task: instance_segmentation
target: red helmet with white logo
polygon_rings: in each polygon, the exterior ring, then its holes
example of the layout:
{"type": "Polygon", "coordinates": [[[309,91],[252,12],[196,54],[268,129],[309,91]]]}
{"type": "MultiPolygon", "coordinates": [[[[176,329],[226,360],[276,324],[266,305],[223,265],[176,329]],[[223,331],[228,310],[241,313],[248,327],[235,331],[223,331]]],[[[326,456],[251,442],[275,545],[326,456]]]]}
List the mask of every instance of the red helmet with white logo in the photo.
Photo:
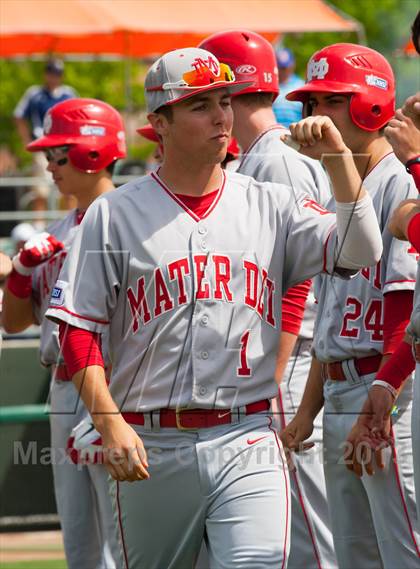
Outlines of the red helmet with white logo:
{"type": "Polygon", "coordinates": [[[361,45],[345,43],[339,43],[324,48],[313,55],[309,61],[307,68],[307,81],[305,85],[287,94],[286,99],[294,101],[307,102],[311,92],[317,92],[351,94],[350,113],[353,123],[363,130],[370,131],[375,131],[384,127],[395,114],[395,81],[392,69],[387,60],[377,51],[361,45]]]}
{"type": "Polygon", "coordinates": [[[214,34],[202,41],[199,47],[212,53],[223,63],[229,65],[235,75],[236,81],[247,80],[254,80],[253,85],[239,92],[238,95],[249,93],[264,92],[273,93],[273,98],[277,97],[279,92],[278,71],[275,53],[271,44],[264,38],[257,33],[246,30],[233,30],[214,34]]]}
{"type": "Polygon", "coordinates": [[[44,119],[44,135],[27,146],[27,151],[42,151],[48,148],[60,146],[69,146],[68,155],[70,162],[75,168],[88,173],[95,173],[105,168],[114,161],[126,156],[125,132],[122,117],[112,106],[100,100],[83,98],[72,98],[59,103],[48,110],[44,119]]]}

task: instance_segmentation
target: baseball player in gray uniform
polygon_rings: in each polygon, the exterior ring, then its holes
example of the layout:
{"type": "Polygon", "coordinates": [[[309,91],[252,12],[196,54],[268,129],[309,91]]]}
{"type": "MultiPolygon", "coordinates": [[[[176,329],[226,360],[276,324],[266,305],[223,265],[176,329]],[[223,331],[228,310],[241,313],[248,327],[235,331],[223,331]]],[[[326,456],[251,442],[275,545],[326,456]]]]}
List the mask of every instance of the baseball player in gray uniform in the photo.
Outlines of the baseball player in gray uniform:
{"type": "MultiPolygon", "coordinates": [[[[395,404],[395,400],[405,381],[417,366],[413,392],[412,437],[414,472],[418,518],[420,521],[420,376],[418,367],[419,357],[420,322],[420,269],[418,264],[413,311],[407,333],[391,357],[381,369],[371,387],[361,413],[349,437],[352,444],[356,447],[360,442],[369,443],[369,447],[373,449],[382,444],[392,444],[389,426],[389,417],[395,404]]],[[[396,155],[413,177],[418,190],[420,190],[420,157],[418,153],[420,149],[420,93],[408,99],[387,126],[384,132],[396,155]]],[[[402,202],[394,211],[388,226],[391,233],[398,239],[410,242],[412,246],[411,253],[416,254],[419,260],[420,242],[420,200],[411,199],[402,202]]],[[[365,461],[371,462],[370,467],[375,468],[375,454],[366,455],[353,453],[349,468],[359,475],[365,461]]]]}
{"type": "Polygon", "coordinates": [[[48,231],[32,237],[13,260],[14,269],[8,280],[4,302],[4,327],[10,332],[18,332],[33,323],[41,324],[41,363],[52,370],[51,393],[51,445],[56,459],[53,463],[55,496],[63,534],[66,557],[69,569],[119,568],[117,537],[107,480],[107,471],[103,465],[73,464],[68,457],[64,460],[68,439],[72,430],[88,413],[59,354],[58,326],[44,317],[63,263],[79,230],[79,225],[86,209],[95,198],[113,189],[111,170],[114,161],[125,156],[124,126],[119,113],[109,105],[98,100],[73,98],[60,103],[48,111],[44,123],[44,136],[29,144],[28,151],[45,151],[49,169],[62,195],[75,195],[79,208],[72,211],[63,219],[50,224],[48,231]]]}
{"type": "MultiPolygon", "coordinates": [[[[294,191],[303,192],[320,205],[326,204],[331,198],[329,182],[320,163],[297,152],[282,141],[279,137],[290,131],[277,124],[272,107],[273,100],[277,97],[279,90],[276,56],[272,45],[260,35],[247,30],[239,30],[217,33],[204,40],[200,45],[232,68],[237,79],[253,79],[253,85],[231,98],[234,115],[233,133],[244,151],[237,171],[258,180],[285,184],[294,191]]],[[[316,419],[316,426],[311,441],[317,443],[317,447],[293,457],[295,466],[290,475],[292,500],[291,540],[288,568],[331,568],[336,567],[336,562],[330,525],[322,461],[319,452],[322,439],[322,411],[316,419]]],[[[310,350],[316,313],[315,299],[311,290],[306,301],[302,325],[299,330],[298,316],[293,313],[291,327],[283,316],[281,337],[277,359],[276,379],[280,382],[279,395],[273,402],[273,409],[283,428],[292,419],[300,403],[306,382],[312,358],[310,350]]],[[[283,298],[283,314],[296,305],[296,298],[302,297],[305,303],[305,289],[300,291],[299,286],[283,298]]]]}
{"type": "MultiPolygon", "coordinates": [[[[375,268],[364,269],[350,281],[322,277],[318,293],[319,308],[313,350],[316,356],[298,414],[281,435],[283,442],[292,449],[311,433],[313,418],[324,404],[324,433],[325,473],[335,547],[340,568],[412,568],[420,566],[414,499],[410,431],[412,399],[412,383],[408,382],[397,403],[393,425],[395,446],[387,451],[381,471],[371,478],[366,472],[360,479],[346,468],[350,449],[346,438],[364,402],[367,392],[385,356],[391,353],[402,337],[411,309],[417,259],[407,245],[394,239],[387,228],[388,219],[401,200],[415,196],[417,192],[411,179],[395,156],[380,129],[394,116],[394,80],[392,70],[387,61],[375,50],[352,44],[334,44],[314,54],[308,64],[306,85],[288,95],[294,100],[302,100],[306,114],[329,116],[340,130],[346,143],[359,156],[356,160],[365,187],[372,198],[382,232],[384,251],[381,261],[375,268]]],[[[291,125],[291,130],[299,139],[300,125],[291,125]]]]}
{"type": "Polygon", "coordinates": [[[79,338],[90,334],[97,353],[83,360],[73,378],[102,437],[106,465],[112,476],[112,489],[125,567],[155,569],[192,567],[204,536],[208,545],[211,567],[243,569],[286,567],[289,544],[290,504],[288,469],[269,410],[269,402],[278,389],[273,379],[280,322],[282,291],[324,270],[348,274],[365,265],[376,265],[383,249],[370,197],[360,187],[360,180],[339,133],[328,119],[310,120],[306,152],[316,158],[326,151],[340,154],[328,166],[337,201],[337,214],[321,215],[304,194],[294,197],[280,186],[222,170],[233,120],[229,96],[250,84],[236,81],[231,70],[205,49],[187,48],[167,53],[153,64],[144,80],[149,120],[163,141],[164,161],[159,170],[98,199],[88,210],[56,286],[47,316],[59,321],[65,359],[76,370],[79,338]],[[112,374],[109,390],[100,360],[100,334],[109,331],[112,374]],[[338,172],[344,183],[335,187],[338,172]]]}

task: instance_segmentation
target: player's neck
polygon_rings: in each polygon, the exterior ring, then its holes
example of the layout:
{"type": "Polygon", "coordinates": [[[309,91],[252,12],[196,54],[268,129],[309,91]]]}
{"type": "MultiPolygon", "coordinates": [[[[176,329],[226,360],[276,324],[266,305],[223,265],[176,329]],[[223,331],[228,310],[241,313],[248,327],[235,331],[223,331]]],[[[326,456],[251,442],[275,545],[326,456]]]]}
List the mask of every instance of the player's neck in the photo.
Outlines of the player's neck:
{"type": "Polygon", "coordinates": [[[93,184],[85,191],[81,191],[80,194],[75,196],[77,200],[77,209],[82,211],[87,209],[89,206],[97,197],[114,189],[114,186],[111,177],[107,175],[104,175],[93,179],[93,184]]]}
{"type": "Polygon", "coordinates": [[[169,162],[165,159],[159,171],[159,176],[173,193],[186,195],[197,196],[204,195],[218,189],[223,181],[221,164],[200,165],[195,168],[190,163],[189,168],[185,168],[180,164],[176,164],[169,162]]]}
{"type": "Polygon", "coordinates": [[[253,109],[242,107],[239,113],[235,113],[234,135],[243,151],[246,152],[255,140],[257,138],[264,132],[277,124],[272,108],[267,108],[253,109]]]}
{"type": "Polygon", "coordinates": [[[360,175],[363,180],[373,168],[388,154],[392,152],[392,148],[384,136],[378,136],[378,137],[367,140],[365,144],[360,145],[357,149],[353,149],[354,161],[360,175]]]}

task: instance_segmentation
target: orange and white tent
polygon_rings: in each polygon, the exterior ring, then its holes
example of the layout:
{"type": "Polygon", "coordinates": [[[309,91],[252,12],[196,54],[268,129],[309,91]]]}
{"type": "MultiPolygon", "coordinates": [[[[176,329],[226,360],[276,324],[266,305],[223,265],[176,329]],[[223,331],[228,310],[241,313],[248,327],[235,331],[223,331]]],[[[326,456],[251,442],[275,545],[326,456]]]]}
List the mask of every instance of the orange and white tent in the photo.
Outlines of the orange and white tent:
{"type": "Polygon", "coordinates": [[[210,33],[233,28],[247,28],[261,33],[272,42],[279,33],[314,31],[360,31],[362,27],[359,22],[342,16],[321,0],[90,0],[0,0],[0,57],[4,58],[48,53],[77,54],[96,54],[106,56],[150,57],[172,49],[197,44],[210,33]]]}

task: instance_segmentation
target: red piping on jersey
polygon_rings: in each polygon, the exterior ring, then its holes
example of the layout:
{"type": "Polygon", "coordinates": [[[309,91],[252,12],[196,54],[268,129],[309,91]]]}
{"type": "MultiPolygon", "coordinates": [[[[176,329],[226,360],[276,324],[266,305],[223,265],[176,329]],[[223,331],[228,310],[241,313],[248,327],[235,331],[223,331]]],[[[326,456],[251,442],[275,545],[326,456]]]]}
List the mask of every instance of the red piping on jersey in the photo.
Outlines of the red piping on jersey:
{"type": "Polygon", "coordinates": [[[106,321],[94,319],[88,317],[82,316],[76,313],[72,312],[64,307],[58,307],[51,305],[48,307],[55,310],[61,310],[69,314],[78,318],[96,323],[103,324],[109,324],[109,321],[106,321]]]}
{"type": "Polygon", "coordinates": [[[239,165],[237,169],[238,172],[241,167],[242,167],[244,161],[248,156],[251,151],[254,147],[265,135],[273,130],[282,130],[288,132],[289,132],[289,129],[285,128],[284,126],[278,125],[273,125],[258,135],[251,144],[245,152],[244,150],[244,152],[239,165]]]}
{"type": "Polygon", "coordinates": [[[168,195],[190,215],[197,222],[208,217],[211,212],[213,211],[220,199],[224,189],[226,180],[226,176],[224,170],[222,170],[222,183],[220,187],[217,195],[208,209],[201,217],[197,216],[194,212],[185,205],[183,201],[176,196],[166,185],[159,177],[159,170],[156,172],[151,172],[150,175],[165,191],[168,195]]]}
{"type": "Polygon", "coordinates": [[[287,465],[285,466],[283,458],[282,446],[278,438],[277,432],[272,426],[272,417],[269,417],[269,423],[268,427],[274,434],[279,453],[283,466],[283,475],[285,480],[286,498],[286,520],[284,541],[283,554],[283,559],[281,569],[285,569],[286,565],[286,558],[287,544],[288,534],[289,514],[288,483],[288,479],[286,473],[287,465]]]}
{"type": "Polygon", "coordinates": [[[400,283],[416,283],[416,280],[414,279],[404,279],[400,280],[388,281],[384,283],[384,286],[389,284],[400,283]]]}
{"type": "Polygon", "coordinates": [[[398,461],[395,446],[395,439],[392,426],[391,427],[391,433],[394,443],[391,445],[394,470],[401,499],[410,534],[417,554],[420,559],[420,550],[413,530],[413,526],[409,515],[407,506],[401,484],[400,476],[399,472],[398,461]]]}
{"type": "MultiPolygon", "coordinates": [[[[298,480],[296,472],[292,472],[298,494],[300,504],[312,543],[315,558],[319,569],[322,569],[322,566],[318,550],[316,543],[316,539],[306,509],[301,491],[298,480]]],[[[282,394],[280,387],[278,389],[278,397],[281,414],[280,419],[282,426],[283,430],[287,425],[285,417],[282,394]]]]}
{"type": "Polygon", "coordinates": [[[128,554],[127,554],[125,542],[122,521],[121,516],[121,512],[119,496],[119,483],[120,482],[116,481],[116,485],[117,489],[116,493],[116,497],[118,516],[118,523],[120,532],[122,547],[124,555],[124,559],[126,567],[126,569],[129,569],[128,558],[128,554]]]}

